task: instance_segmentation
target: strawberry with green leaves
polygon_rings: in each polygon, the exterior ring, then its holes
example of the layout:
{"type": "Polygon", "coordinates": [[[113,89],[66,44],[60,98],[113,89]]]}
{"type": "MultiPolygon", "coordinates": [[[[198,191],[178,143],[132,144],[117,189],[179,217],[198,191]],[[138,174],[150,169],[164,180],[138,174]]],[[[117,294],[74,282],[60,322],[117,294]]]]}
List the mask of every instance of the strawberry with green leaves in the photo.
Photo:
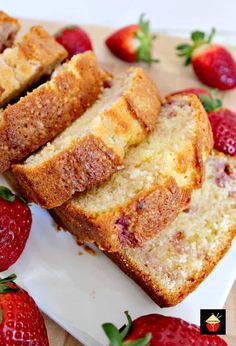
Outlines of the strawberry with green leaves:
{"type": "Polygon", "coordinates": [[[153,62],[158,62],[158,59],[152,57],[151,52],[152,50],[153,40],[157,37],[150,32],[150,25],[149,21],[144,21],[144,15],[141,15],[140,19],[138,24],[129,25],[118,30],[110,35],[106,40],[106,45],[112,53],[121,59],[128,62],[134,62],[141,61],[145,62],[149,64],[153,62]]]}
{"type": "Polygon", "coordinates": [[[27,292],[14,283],[16,277],[14,274],[4,279],[0,279],[0,346],[31,346],[49,346],[48,336],[43,318],[36,304],[27,292]]]}
{"type": "Polygon", "coordinates": [[[29,235],[32,223],[32,217],[30,209],[26,202],[23,198],[19,198],[12,193],[9,189],[3,186],[0,186],[0,271],[4,271],[17,261],[24,249],[29,235]]]}
{"type": "Polygon", "coordinates": [[[215,34],[215,29],[212,29],[212,31],[208,37],[204,32],[196,31],[191,34],[192,44],[185,43],[177,46],[178,55],[184,58],[184,65],[188,65],[191,64],[197,76],[201,82],[211,87],[220,89],[221,90],[228,90],[236,87],[236,63],[233,57],[229,51],[221,45],[211,43],[215,34]]]}
{"type": "Polygon", "coordinates": [[[228,155],[232,156],[236,156],[236,113],[229,109],[222,106],[222,99],[218,98],[215,91],[210,97],[205,95],[200,95],[200,98],[208,114],[209,119],[212,127],[214,142],[214,148],[228,155]]]}
{"type": "Polygon", "coordinates": [[[171,346],[169,345],[178,346],[227,346],[226,342],[218,336],[212,335],[201,335],[199,327],[193,324],[191,324],[179,318],[169,317],[158,314],[153,314],[142,316],[132,322],[131,318],[127,312],[125,312],[128,322],[120,331],[112,323],[107,323],[103,324],[103,328],[110,342],[110,346],[171,346]]]}

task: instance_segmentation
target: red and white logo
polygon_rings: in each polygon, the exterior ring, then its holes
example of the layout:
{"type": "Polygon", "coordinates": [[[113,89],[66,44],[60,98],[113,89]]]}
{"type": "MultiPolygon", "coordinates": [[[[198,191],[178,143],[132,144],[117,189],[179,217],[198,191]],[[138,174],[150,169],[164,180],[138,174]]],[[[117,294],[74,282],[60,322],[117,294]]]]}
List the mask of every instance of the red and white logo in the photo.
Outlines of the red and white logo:
{"type": "Polygon", "coordinates": [[[216,316],[213,312],[210,317],[206,320],[206,326],[208,330],[208,331],[213,332],[217,332],[220,326],[220,321],[221,323],[220,318],[223,317],[218,314],[216,316]]]}

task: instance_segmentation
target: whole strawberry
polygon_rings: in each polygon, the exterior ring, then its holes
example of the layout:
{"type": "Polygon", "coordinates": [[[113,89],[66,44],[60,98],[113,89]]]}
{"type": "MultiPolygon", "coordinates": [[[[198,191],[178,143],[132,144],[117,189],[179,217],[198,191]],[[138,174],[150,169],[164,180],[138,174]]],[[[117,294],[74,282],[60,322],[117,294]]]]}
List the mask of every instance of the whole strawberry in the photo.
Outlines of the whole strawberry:
{"type": "Polygon", "coordinates": [[[208,38],[204,32],[198,31],[193,32],[191,36],[193,43],[191,44],[181,44],[177,46],[178,55],[185,58],[184,64],[188,65],[191,63],[195,73],[201,82],[211,87],[220,89],[221,90],[226,90],[231,89],[236,87],[236,63],[232,55],[227,49],[220,45],[211,43],[215,33],[214,28],[208,38]]]}
{"type": "Polygon", "coordinates": [[[150,25],[149,21],[145,21],[142,14],[138,24],[133,24],[122,28],[110,35],[105,41],[106,45],[112,53],[121,59],[128,62],[132,62],[141,61],[145,62],[149,64],[153,62],[158,62],[158,59],[153,58],[151,54],[153,40],[157,37],[150,32],[150,25]]]}
{"type": "Polygon", "coordinates": [[[15,284],[14,281],[16,278],[15,274],[0,280],[0,346],[31,346],[49,346],[48,336],[43,318],[37,306],[34,301],[27,292],[15,284]]]}
{"type": "Polygon", "coordinates": [[[70,58],[76,54],[86,52],[84,51],[92,50],[92,44],[90,39],[88,35],[81,27],[77,26],[69,26],[62,29],[58,32],[55,34],[55,38],[58,43],[59,43],[67,50],[69,59],[70,58]]]}
{"type": "Polygon", "coordinates": [[[110,341],[110,346],[167,346],[171,345],[176,346],[227,346],[226,342],[218,336],[212,335],[201,335],[199,327],[193,324],[191,324],[179,318],[168,317],[158,314],[152,314],[140,317],[133,321],[131,319],[127,312],[126,312],[128,324],[119,331],[113,324],[107,323],[103,325],[103,328],[110,341]]]}
{"type": "Polygon", "coordinates": [[[24,249],[28,238],[31,227],[32,221],[32,217],[31,212],[25,201],[12,194],[10,190],[4,186],[0,186],[0,271],[4,271],[17,261],[24,249]]]}

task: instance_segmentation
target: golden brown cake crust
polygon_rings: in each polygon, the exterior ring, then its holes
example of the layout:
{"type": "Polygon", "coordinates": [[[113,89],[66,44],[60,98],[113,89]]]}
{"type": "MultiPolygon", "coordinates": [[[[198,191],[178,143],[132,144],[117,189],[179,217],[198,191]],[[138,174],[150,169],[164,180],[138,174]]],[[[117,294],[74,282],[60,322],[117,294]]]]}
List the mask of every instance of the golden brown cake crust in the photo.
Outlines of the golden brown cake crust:
{"type": "MultiPolygon", "coordinates": [[[[211,126],[206,113],[202,105],[197,96],[192,94],[190,98],[189,96],[189,103],[192,108],[196,110],[197,117],[196,122],[197,122],[196,133],[195,138],[193,144],[194,151],[191,160],[193,171],[193,185],[189,188],[200,188],[203,183],[205,175],[205,163],[206,159],[210,154],[213,148],[213,136],[211,126]]],[[[179,159],[180,160],[184,160],[187,158],[189,161],[189,154],[188,150],[184,151],[179,159]]],[[[168,96],[165,101],[167,103],[172,101],[174,96],[168,96]]],[[[180,95],[175,95],[174,98],[176,99],[180,98],[186,94],[180,95]]],[[[185,167],[181,161],[179,167],[181,172],[181,167],[185,167]]],[[[191,95],[187,94],[186,95],[190,96],[191,95]]]]}
{"type": "MultiPolygon", "coordinates": [[[[68,148],[35,167],[28,166],[23,164],[15,165],[13,171],[22,186],[28,199],[35,202],[48,209],[56,207],[62,204],[71,198],[75,192],[81,192],[107,180],[119,167],[123,163],[123,158],[118,156],[115,152],[104,143],[102,139],[103,133],[101,133],[101,138],[97,136],[86,135],[68,148]]],[[[138,120],[142,126],[140,138],[135,137],[132,144],[128,143],[127,147],[140,142],[154,126],[160,109],[160,101],[157,89],[153,82],[147,77],[142,69],[138,68],[135,69],[131,68],[129,72],[134,71],[135,75],[132,81],[132,85],[119,99],[112,107],[105,110],[106,117],[112,119],[116,124],[116,133],[121,133],[129,139],[131,129],[129,121],[130,117],[138,120]]],[[[83,89],[84,98],[91,92],[85,85],[83,89]]]]}
{"type": "Polygon", "coordinates": [[[128,92],[124,95],[125,101],[129,110],[138,121],[145,127],[147,132],[149,132],[153,130],[155,126],[157,118],[157,114],[160,110],[161,103],[160,102],[160,96],[156,86],[152,79],[149,78],[144,71],[140,68],[130,68],[129,71],[136,71],[136,76],[131,88],[128,92]]]}
{"type": "Polygon", "coordinates": [[[16,35],[20,28],[20,24],[18,20],[15,18],[11,17],[4,12],[0,10],[0,53],[6,48],[11,47],[13,44],[16,35]]]}
{"type": "MultiPolygon", "coordinates": [[[[211,272],[229,249],[236,234],[235,211],[235,158],[230,157],[214,152],[207,162],[207,177],[203,188],[195,192],[189,209],[182,213],[166,232],[158,236],[143,247],[135,250],[127,247],[112,253],[106,252],[107,256],[111,258],[123,271],[140,285],[160,307],[174,306],[179,303],[199,285],[211,272]],[[213,210],[209,210],[209,202],[211,202],[213,210]],[[178,234],[182,233],[181,238],[176,238],[178,234]],[[225,172],[227,166],[229,171],[225,172]],[[165,261],[170,263],[166,265],[165,261]]],[[[72,214],[66,210],[57,214],[57,219],[65,223],[68,227],[76,229],[76,213],[72,214]]],[[[87,230],[82,226],[77,230],[86,234],[87,230]]]]}
{"type": "Polygon", "coordinates": [[[28,169],[27,174],[24,174],[24,165],[14,165],[13,171],[22,189],[29,200],[35,201],[42,206],[49,209],[51,205],[60,203],[61,200],[68,200],[74,193],[74,186],[79,190],[83,190],[85,186],[88,188],[104,180],[108,179],[120,164],[120,159],[111,149],[107,148],[101,140],[97,137],[90,135],[80,141],[80,145],[72,147],[57,157],[57,160],[51,160],[46,162],[37,169],[28,169]],[[79,174],[80,180],[76,179],[79,174]],[[40,195],[36,192],[40,190],[40,195]]]}
{"type": "Polygon", "coordinates": [[[88,106],[95,102],[101,91],[105,75],[100,69],[97,64],[96,59],[93,53],[89,52],[75,56],[69,64],[73,64],[75,69],[80,73],[81,71],[82,78],[78,78],[68,67],[60,73],[52,80],[42,85],[13,105],[8,106],[2,115],[2,120],[0,124],[0,172],[7,170],[12,163],[20,161],[60,133],[74,120],[81,116],[88,106]],[[90,92],[85,94],[89,88],[90,92]]]}
{"type": "Polygon", "coordinates": [[[128,259],[123,256],[121,252],[107,253],[105,254],[114,261],[120,268],[123,271],[131,278],[136,281],[153,300],[161,307],[170,307],[178,304],[189,294],[197,288],[200,284],[211,272],[226,253],[229,249],[236,234],[236,224],[235,227],[229,232],[228,241],[222,244],[222,248],[217,251],[211,259],[210,261],[205,257],[205,262],[204,269],[194,277],[190,278],[186,281],[184,286],[178,291],[171,294],[162,287],[158,285],[152,277],[148,275],[144,272],[128,259]]]}
{"type": "Polygon", "coordinates": [[[56,66],[67,57],[67,52],[59,43],[40,26],[34,26],[22,37],[20,41],[15,43],[13,47],[5,50],[0,56],[0,72],[1,76],[0,85],[0,106],[2,107],[18,96],[25,90],[31,86],[43,76],[51,73],[56,66]]]}
{"type": "MultiPolygon", "coordinates": [[[[122,251],[112,252],[106,252],[107,256],[120,267],[121,270],[125,273],[139,285],[143,288],[146,293],[161,307],[170,307],[178,304],[183,300],[200,285],[203,280],[208,276],[229,249],[236,234],[236,225],[229,233],[227,242],[223,243],[221,248],[215,253],[213,258],[209,262],[208,258],[205,258],[205,262],[204,269],[194,277],[188,279],[180,290],[171,294],[158,284],[152,276],[147,274],[143,271],[131,260],[123,256],[122,251]]],[[[80,221],[77,226],[76,219],[79,214],[76,213],[70,217],[66,214],[66,210],[64,210],[58,214],[57,210],[52,210],[52,214],[57,222],[61,225],[67,228],[67,230],[73,230],[71,233],[77,236],[79,231],[86,234],[86,229],[80,221]]],[[[80,243],[80,237],[77,242],[80,243]]],[[[87,236],[88,242],[89,240],[89,236],[87,236]]]]}
{"type": "MultiPolygon", "coordinates": [[[[198,99],[194,95],[189,97],[191,106],[196,110],[196,133],[192,146],[193,155],[186,149],[180,157],[186,157],[188,161],[187,166],[192,168],[192,182],[191,186],[179,187],[174,178],[169,178],[161,186],[153,185],[148,191],[140,192],[130,202],[109,211],[96,215],[81,209],[70,201],[55,209],[55,213],[60,217],[65,225],[78,239],[82,243],[88,241],[97,243],[100,248],[110,252],[118,250],[123,244],[127,244],[132,247],[141,246],[145,240],[152,238],[173,221],[182,210],[188,206],[192,190],[201,187],[204,179],[205,169],[204,164],[212,149],[213,143],[212,138],[212,134],[207,115],[198,99]],[[80,233],[80,229],[86,230],[80,233]]],[[[180,160],[179,171],[186,165],[180,160]]],[[[166,99],[166,103],[173,101],[173,97],[166,99]]],[[[180,97],[174,96],[174,101],[180,97]]]]}
{"type": "MultiPolygon", "coordinates": [[[[20,41],[15,44],[19,49],[23,55],[26,60],[35,61],[40,62],[43,67],[50,72],[52,71],[52,58],[54,55],[58,59],[57,63],[61,62],[61,61],[67,57],[67,53],[63,47],[55,41],[55,40],[43,27],[39,26],[33,26],[22,38],[20,41]]],[[[53,63],[54,66],[57,65],[53,63]]]]}
{"type": "Polygon", "coordinates": [[[191,194],[191,190],[182,189],[178,187],[174,179],[170,177],[164,185],[156,186],[150,191],[141,193],[127,205],[124,205],[117,210],[95,218],[81,210],[70,205],[70,202],[64,204],[60,207],[54,209],[53,212],[57,215],[68,230],[76,236],[79,243],[90,242],[96,242],[100,248],[110,252],[116,251],[121,246],[126,245],[132,247],[142,246],[143,242],[157,234],[171,223],[183,209],[189,205],[191,194]]]}

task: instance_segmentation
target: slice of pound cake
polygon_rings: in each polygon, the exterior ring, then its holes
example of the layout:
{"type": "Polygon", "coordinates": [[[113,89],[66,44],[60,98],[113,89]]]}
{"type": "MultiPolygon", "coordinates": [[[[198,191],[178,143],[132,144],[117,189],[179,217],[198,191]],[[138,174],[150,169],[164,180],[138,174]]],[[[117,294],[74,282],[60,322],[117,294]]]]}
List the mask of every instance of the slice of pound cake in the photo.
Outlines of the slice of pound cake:
{"type": "Polygon", "coordinates": [[[23,159],[61,132],[76,119],[81,116],[88,107],[95,102],[101,92],[106,76],[98,65],[95,57],[92,52],[88,52],[74,56],[71,61],[63,65],[53,79],[43,84],[21,99],[16,104],[8,106],[4,111],[0,113],[0,174],[8,169],[12,163],[17,162],[23,159]]]}
{"type": "Polygon", "coordinates": [[[189,203],[192,190],[201,187],[204,177],[204,164],[212,148],[212,134],[207,115],[197,97],[193,95],[180,95],[169,97],[163,105],[153,133],[137,147],[130,149],[124,161],[124,168],[114,174],[108,182],[86,193],[80,194],[60,207],[53,209],[55,213],[68,230],[77,236],[79,242],[91,241],[96,242],[99,247],[108,251],[114,251],[123,247],[135,247],[143,245],[144,241],[158,234],[160,230],[166,228],[189,203]]]}
{"type": "Polygon", "coordinates": [[[0,105],[1,107],[5,105],[14,98],[20,95],[24,91],[35,83],[43,76],[52,72],[56,65],[66,58],[67,53],[63,47],[55,41],[55,39],[50,35],[40,26],[34,26],[22,37],[20,41],[15,44],[12,48],[7,48],[0,56],[0,73],[1,77],[0,82],[0,105]]]}
{"type": "Polygon", "coordinates": [[[72,197],[76,191],[82,191],[106,180],[117,170],[121,168],[125,154],[129,147],[142,141],[154,127],[160,110],[160,101],[158,89],[141,68],[131,68],[126,72],[122,73],[111,81],[111,87],[104,90],[103,95],[81,118],[77,120],[52,142],[47,144],[44,148],[21,164],[14,166],[13,171],[28,199],[37,203],[46,208],[52,208],[60,205],[72,197]]]}
{"type": "Polygon", "coordinates": [[[163,307],[176,305],[198,286],[213,269],[229,248],[236,233],[236,159],[231,157],[215,153],[208,161],[206,167],[206,179],[201,190],[193,191],[191,205],[178,216],[174,223],[163,232],[151,240],[147,241],[142,248],[133,249],[126,246],[115,253],[110,253],[109,256],[153,298],[156,303],[163,307]]]}
{"type": "Polygon", "coordinates": [[[11,47],[14,41],[16,35],[20,28],[20,24],[18,20],[15,18],[11,17],[4,12],[0,10],[0,54],[6,47],[11,47]]]}

